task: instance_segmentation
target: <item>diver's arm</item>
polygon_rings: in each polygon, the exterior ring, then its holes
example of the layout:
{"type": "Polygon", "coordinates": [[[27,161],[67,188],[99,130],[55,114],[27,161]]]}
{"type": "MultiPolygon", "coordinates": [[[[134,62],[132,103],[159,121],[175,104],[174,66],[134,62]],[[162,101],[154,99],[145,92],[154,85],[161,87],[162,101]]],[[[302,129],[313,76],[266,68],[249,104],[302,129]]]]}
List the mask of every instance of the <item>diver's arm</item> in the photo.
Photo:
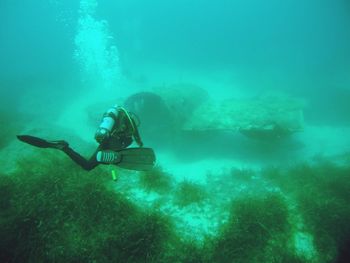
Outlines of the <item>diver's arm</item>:
{"type": "Polygon", "coordinates": [[[144,146],[143,145],[143,143],[140,136],[137,126],[134,120],[132,120],[134,128],[134,131],[133,136],[136,142],[139,146],[140,147],[144,146]]]}

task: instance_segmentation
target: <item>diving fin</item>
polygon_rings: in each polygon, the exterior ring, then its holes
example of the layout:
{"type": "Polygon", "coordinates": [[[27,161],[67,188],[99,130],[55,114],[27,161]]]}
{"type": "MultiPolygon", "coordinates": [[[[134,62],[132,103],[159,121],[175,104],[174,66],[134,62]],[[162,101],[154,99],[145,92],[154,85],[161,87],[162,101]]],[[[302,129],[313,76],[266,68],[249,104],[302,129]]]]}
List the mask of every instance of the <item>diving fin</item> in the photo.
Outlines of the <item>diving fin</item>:
{"type": "Polygon", "coordinates": [[[152,148],[128,148],[117,152],[121,155],[121,159],[120,162],[116,165],[122,168],[131,170],[144,171],[151,170],[154,166],[156,161],[156,157],[154,152],[152,148]]]}
{"type": "Polygon", "coordinates": [[[43,139],[36,137],[28,135],[17,135],[17,138],[21,141],[31,145],[34,146],[41,148],[50,148],[63,149],[66,147],[68,147],[68,143],[67,142],[62,140],[54,141],[47,141],[43,139]]]}

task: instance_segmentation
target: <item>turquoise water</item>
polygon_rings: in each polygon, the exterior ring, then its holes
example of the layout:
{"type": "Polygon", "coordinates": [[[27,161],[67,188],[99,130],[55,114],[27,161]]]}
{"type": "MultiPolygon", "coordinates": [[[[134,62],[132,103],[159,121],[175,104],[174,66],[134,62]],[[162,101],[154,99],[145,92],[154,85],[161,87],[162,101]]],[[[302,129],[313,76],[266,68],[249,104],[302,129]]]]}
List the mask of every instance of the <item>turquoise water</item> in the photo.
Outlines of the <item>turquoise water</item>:
{"type": "Polygon", "coordinates": [[[346,262],[346,253],[349,249],[350,144],[350,5],[346,0],[229,1],[223,0],[135,1],[69,0],[31,1],[5,0],[0,2],[0,155],[2,166],[0,173],[0,236],[3,241],[0,246],[0,262],[346,262]],[[19,142],[14,135],[28,134],[53,140],[64,139],[82,155],[89,157],[97,147],[94,136],[103,113],[116,103],[137,114],[140,120],[140,131],[145,147],[153,148],[157,157],[156,169],[148,172],[139,172],[102,164],[89,173],[81,169],[62,153],[52,149],[38,149],[19,142]],[[118,175],[116,181],[111,180],[111,173],[118,175]]]}

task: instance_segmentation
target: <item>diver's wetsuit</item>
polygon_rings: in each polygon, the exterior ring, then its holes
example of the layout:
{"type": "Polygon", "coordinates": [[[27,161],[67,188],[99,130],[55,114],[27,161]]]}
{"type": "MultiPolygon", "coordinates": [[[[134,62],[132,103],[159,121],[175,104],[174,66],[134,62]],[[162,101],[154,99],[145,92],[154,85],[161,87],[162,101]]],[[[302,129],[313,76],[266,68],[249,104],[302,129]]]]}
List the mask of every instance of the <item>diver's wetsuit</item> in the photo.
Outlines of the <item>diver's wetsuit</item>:
{"type": "Polygon", "coordinates": [[[105,150],[119,151],[126,148],[133,143],[133,137],[139,146],[143,145],[134,119],[130,119],[132,122],[132,127],[130,123],[123,112],[119,111],[114,124],[110,137],[106,140],[101,143],[100,144],[92,156],[88,159],[85,158],[71,148],[67,143],[66,147],[62,147],[61,150],[67,155],[76,163],[82,167],[85,170],[89,171],[93,169],[101,163],[96,159],[97,152],[105,150]]]}
{"type": "Polygon", "coordinates": [[[62,149],[62,151],[67,155],[76,163],[79,165],[85,170],[89,171],[93,169],[97,166],[99,165],[99,163],[96,159],[96,155],[99,150],[100,147],[98,147],[98,148],[92,156],[88,160],[85,158],[68,146],[62,149]]]}

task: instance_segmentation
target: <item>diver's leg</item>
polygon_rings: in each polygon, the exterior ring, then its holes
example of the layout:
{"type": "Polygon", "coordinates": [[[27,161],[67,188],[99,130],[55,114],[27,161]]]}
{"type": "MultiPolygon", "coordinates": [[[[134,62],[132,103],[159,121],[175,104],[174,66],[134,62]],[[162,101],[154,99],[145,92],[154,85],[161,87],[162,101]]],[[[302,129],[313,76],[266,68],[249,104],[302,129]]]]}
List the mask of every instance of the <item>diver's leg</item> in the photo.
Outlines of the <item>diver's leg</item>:
{"type": "Polygon", "coordinates": [[[97,166],[99,164],[96,159],[96,155],[100,148],[100,147],[96,150],[92,157],[88,160],[87,160],[71,148],[69,146],[68,142],[64,141],[65,140],[48,141],[41,138],[36,137],[28,135],[16,135],[19,140],[34,146],[42,148],[52,148],[57,149],[62,151],[67,155],[76,163],[86,170],[91,170],[97,166]]]}
{"type": "Polygon", "coordinates": [[[94,153],[89,160],[88,160],[83,157],[78,153],[68,146],[61,149],[66,155],[67,155],[76,163],[79,165],[85,170],[89,171],[95,168],[99,164],[96,159],[96,154],[99,149],[99,147],[94,153]]]}

